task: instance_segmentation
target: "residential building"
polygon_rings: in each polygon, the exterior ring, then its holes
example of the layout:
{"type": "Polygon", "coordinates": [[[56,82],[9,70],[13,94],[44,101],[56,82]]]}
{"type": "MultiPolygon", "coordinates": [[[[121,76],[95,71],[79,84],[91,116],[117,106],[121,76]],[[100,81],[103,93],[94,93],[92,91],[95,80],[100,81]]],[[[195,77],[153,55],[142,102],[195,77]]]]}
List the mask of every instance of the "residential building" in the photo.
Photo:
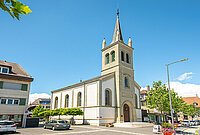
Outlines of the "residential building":
{"type": "Polygon", "coordinates": [[[31,108],[31,110],[34,110],[34,108],[40,105],[44,108],[42,109],[50,109],[51,99],[49,98],[39,98],[37,99],[32,103],[29,105],[29,108],[31,108]]]}
{"type": "MultiPolygon", "coordinates": [[[[134,79],[133,58],[133,52],[132,41],[130,37],[127,45],[123,40],[119,19],[119,13],[118,11],[112,41],[107,47],[105,39],[103,40],[102,47],[102,65],[101,76],[78,83],[70,86],[55,90],[51,92],[51,109],[62,108],[68,108],[77,107],[81,108],[84,112],[84,116],[82,117],[79,116],[75,117],[75,121],[80,123],[84,122],[93,125],[103,125],[106,123],[121,123],[128,122],[141,121],[141,114],[139,93],[140,91],[140,87],[134,79]]],[[[61,119],[70,119],[66,116],[62,116],[61,119]]]]}
{"type": "Polygon", "coordinates": [[[25,117],[24,116],[25,111],[27,110],[29,97],[31,81],[32,83],[33,79],[19,64],[10,62],[2,61],[0,61],[0,120],[11,120],[19,124],[18,125],[18,126],[22,126],[25,117]]]}
{"type": "Polygon", "coordinates": [[[148,95],[148,93],[150,90],[150,85],[149,87],[148,85],[146,90],[141,90],[140,93],[141,108],[142,110],[142,121],[145,122],[160,122],[162,121],[162,117],[161,114],[156,108],[152,109],[151,109],[147,107],[148,103],[147,105],[147,99],[146,99],[148,95]]]}
{"type": "MultiPolygon", "coordinates": [[[[200,99],[197,95],[196,97],[181,97],[185,102],[187,105],[194,104],[196,103],[196,109],[200,109],[200,99]]],[[[200,117],[198,117],[198,114],[196,118],[191,116],[185,115],[184,116],[182,112],[180,112],[178,116],[178,118],[179,122],[181,120],[188,120],[199,119],[200,121],[200,117]]]]}

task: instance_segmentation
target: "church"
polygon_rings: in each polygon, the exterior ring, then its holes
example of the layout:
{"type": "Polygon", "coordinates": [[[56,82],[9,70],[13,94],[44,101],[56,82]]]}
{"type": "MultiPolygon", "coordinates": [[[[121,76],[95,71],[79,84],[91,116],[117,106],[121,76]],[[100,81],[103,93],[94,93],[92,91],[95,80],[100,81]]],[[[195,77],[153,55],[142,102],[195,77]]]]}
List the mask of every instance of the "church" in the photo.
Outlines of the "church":
{"type": "MultiPolygon", "coordinates": [[[[134,122],[141,121],[142,119],[140,101],[140,87],[134,79],[133,58],[133,52],[132,41],[130,37],[127,44],[124,42],[121,30],[119,18],[119,12],[117,12],[117,17],[113,35],[112,42],[107,46],[104,38],[102,45],[102,65],[101,76],[90,79],[76,84],[59,89],[51,91],[51,109],[64,108],[73,108],[78,107],[82,109],[85,115],[81,116],[75,116],[75,123],[84,123],[92,125],[103,125],[106,123],[115,123],[134,122]]],[[[61,116],[61,119],[70,119],[70,116],[61,116]]]]}

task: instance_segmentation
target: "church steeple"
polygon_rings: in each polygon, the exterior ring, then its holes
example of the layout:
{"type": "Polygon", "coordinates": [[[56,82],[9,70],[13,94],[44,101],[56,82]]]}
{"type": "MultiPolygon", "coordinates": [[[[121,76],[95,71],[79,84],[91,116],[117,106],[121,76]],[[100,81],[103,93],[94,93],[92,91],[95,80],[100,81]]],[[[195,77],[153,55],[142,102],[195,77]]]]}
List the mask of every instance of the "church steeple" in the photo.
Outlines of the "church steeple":
{"type": "Polygon", "coordinates": [[[119,41],[123,42],[123,39],[120,25],[119,18],[119,9],[117,9],[117,18],[114,31],[112,40],[111,44],[117,41],[119,41]]]}

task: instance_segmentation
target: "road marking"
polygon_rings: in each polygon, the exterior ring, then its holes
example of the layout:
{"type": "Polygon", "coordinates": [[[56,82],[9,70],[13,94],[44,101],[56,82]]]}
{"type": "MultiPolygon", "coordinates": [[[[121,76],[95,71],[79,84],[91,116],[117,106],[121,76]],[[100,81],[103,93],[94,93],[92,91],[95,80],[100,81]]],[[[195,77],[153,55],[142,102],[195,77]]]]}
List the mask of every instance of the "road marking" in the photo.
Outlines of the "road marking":
{"type": "Polygon", "coordinates": [[[198,130],[200,129],[197,129],[196,132],[197,135],[199,135],[198,130]]]}

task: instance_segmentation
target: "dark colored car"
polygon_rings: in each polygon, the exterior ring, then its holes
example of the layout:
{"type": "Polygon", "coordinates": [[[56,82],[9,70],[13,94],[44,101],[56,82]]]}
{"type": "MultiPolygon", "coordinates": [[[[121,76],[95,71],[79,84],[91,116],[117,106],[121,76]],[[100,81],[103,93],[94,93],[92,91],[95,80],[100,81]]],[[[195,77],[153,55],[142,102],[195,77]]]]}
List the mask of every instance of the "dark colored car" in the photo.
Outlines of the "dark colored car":
{"type": "Polygon", "coordinates": [[[50,129],[54,130],[59,129],[69,129],[71,126],[69,122],[61,120],[53,120],[49,122],[45,122],[44,127],[44,129],[50,129]]]}

